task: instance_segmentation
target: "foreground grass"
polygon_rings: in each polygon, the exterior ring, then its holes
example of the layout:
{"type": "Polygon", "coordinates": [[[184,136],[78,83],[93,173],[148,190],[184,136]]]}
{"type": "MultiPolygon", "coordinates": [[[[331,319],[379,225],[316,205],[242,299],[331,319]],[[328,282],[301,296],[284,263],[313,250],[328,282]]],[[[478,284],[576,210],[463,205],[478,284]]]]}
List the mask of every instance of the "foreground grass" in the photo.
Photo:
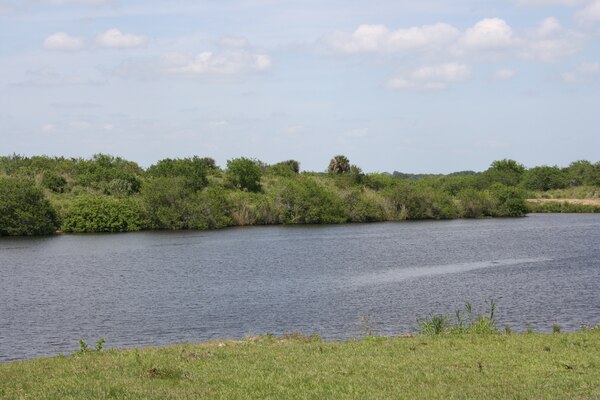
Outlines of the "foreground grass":
{"type": "Polygon", "coordinates": [[[92,399],[97,398],[140,399],[321,399],[325,398],[392,399],[600,399],[600,331],[596,330],[570,334],[461,335],[457,336],[398,338],[368,338],[364,340],[343,342],[324,342],[302,337],[261,337],[239,342],[206,343],[131,350],[115,350],[49,359],[41,359],[0,365],[0,399],[92,399]]]}

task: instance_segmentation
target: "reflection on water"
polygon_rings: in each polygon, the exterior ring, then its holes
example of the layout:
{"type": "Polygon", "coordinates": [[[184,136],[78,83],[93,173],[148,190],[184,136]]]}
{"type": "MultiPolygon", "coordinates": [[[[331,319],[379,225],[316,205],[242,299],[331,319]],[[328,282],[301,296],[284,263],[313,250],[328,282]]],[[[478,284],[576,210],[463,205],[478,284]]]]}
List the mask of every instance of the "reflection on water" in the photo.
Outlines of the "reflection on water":
{"type": "Polygon", "coordinates": [[[458,273],[470,271],[483,268],[508,266],[513,265],[522,265],[524,268],[533,263],[540,263],[552,261],[550,258],[524,258],[522,259],[511,259],[461,263],[448,264],[432,266],[425,266],[398,268],[380,272],[363,274],[352,278],[351,281],[355,286],[366,285],[371,285],[391,283],[413,278],[431,276],[443,274],[458,273]]]}
{"type": "Polygon", "coordinates": [[[92,342],[104,336],[109,347],[148,345],[294,331],[316,332],[331,340],[360,335],[360,315],[367,315],[379,334],[396,334],[415,330],[416,318],[432,312],[451,313],[468,300],[482,311],[486,300],[496,299],[499,322],[523,331],[528,325],[542,331],[550,331],[554,323],[566,330],[578,330],[580,323],[600,324],[600,215],[535,215],[520,219],[467,220],[355,225],[239,228],[208,232],[148,232],[112,235],[67,235],[48,238],[0,238],[0,362],[76,350],[79,337],[92,342]]]}

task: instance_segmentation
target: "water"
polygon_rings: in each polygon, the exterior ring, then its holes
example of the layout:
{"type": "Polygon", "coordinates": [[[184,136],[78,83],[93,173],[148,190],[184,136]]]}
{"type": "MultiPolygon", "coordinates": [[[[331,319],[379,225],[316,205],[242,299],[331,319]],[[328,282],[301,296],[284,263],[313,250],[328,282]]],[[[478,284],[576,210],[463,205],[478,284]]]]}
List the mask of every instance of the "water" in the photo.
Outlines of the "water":
{"type": "Polygon", "coordinates": [[[319,226],[237,228],[206,232],[150,232],[103,235],[68,235],[44,238],[0,238],[0,362],[76,351],[79,337],[91,343],[104,336],[109,347],[152,345],[223,338],[241,338],[249,335],[298,331],[308,334],[315,332],[328,339],[356,337],[365,332],[360,315],[366,316],[371,329],[380,334],[399,334],[416,330],[416,319],[431,312],[451,313],[468,300],[482,313],[487,299],[497,300],[499,325],[509,324],[516,332],[530,326],[537,331],[550,331],[555,323],[565,331],[600,322],[600,215],[534,215],[520,219],[467,220],[319,226]]]}

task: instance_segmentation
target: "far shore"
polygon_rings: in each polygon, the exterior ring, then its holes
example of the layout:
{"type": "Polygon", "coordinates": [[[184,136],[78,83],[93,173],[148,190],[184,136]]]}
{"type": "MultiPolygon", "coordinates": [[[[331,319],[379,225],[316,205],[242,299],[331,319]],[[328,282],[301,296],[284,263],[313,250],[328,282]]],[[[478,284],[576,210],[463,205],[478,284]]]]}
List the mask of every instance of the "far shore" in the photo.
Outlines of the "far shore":
{"type": "Polygon", "coordinates": [[[527,201],[536,204],[564,203],[576,205],[600,206],[600,198],[581,199],[567,198],[538,198],[534,199],[527,199],[527,201]]]}

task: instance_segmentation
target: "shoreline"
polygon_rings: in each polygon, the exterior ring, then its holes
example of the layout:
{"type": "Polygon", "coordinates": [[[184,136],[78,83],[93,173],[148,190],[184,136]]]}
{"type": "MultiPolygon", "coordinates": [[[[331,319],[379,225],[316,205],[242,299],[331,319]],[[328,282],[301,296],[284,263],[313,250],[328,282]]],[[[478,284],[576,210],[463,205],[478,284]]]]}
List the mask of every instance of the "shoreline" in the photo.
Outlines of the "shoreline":
{"type": "Polygon", "coordinates": [[[350,399],[413,398],[447,399],[452,398],[537,398],[554,399],[575,398],[590,399],[600,396],[600,328],[573,333],[462,334],[434,336],[388,337],[368,336],[364,338],[339,342],[322,341],[319,337],[293,334],[282,336],[263,335],[240,341],[214,341],[196,344],[183,344],[155,347],[81,352],[70,356],[37,359],[0,364],[0,398],[66,398],[75,399],[126,398],[138,399],[231,398],[346,398],[350,399]]]}
{"type": "MultiPolygon", "coordinates": [[[[202,229],[145,229],[125,231],[74,232],[59,230],[51,234],[45,235],[8,235],[4,236],[0,235],[0,240],[7,238],[46,238],[60,236],[77,236],[115,234],[143,232],[196,232],[219,231],[238,228],[261,227],[272,227],[276,226],[289,228],[304,227],[339,226],[348,225],[367,225],[385,223],[412,223],[442,221],[451,221],[464,220],[473,221],[498,219],[503,220],[523,219],[531,215],[562,214],[596,214],[600,213],[600,199],[598,199],[598,207],[594,206],[590,210],[578,208],[573,211],[567,208],[563,211],[553,209],[548,211],[540,210],[536,210],[528,213],[522,216],[507,216],[471,218],[467,218],[461,217],[457,218],[437,219],[432,218],[414,219],[371,221],[364,221],[360,222],[350,221],[335,223],[280,223],[231,225],[216,228],[202,229]]],[[[526,201],[543,206],[544,204],[557,205],[569,204],[586,207],[591,205],[576,202],[570,203],[564,200],[570,199],[527,199],[526,201]]]]}

